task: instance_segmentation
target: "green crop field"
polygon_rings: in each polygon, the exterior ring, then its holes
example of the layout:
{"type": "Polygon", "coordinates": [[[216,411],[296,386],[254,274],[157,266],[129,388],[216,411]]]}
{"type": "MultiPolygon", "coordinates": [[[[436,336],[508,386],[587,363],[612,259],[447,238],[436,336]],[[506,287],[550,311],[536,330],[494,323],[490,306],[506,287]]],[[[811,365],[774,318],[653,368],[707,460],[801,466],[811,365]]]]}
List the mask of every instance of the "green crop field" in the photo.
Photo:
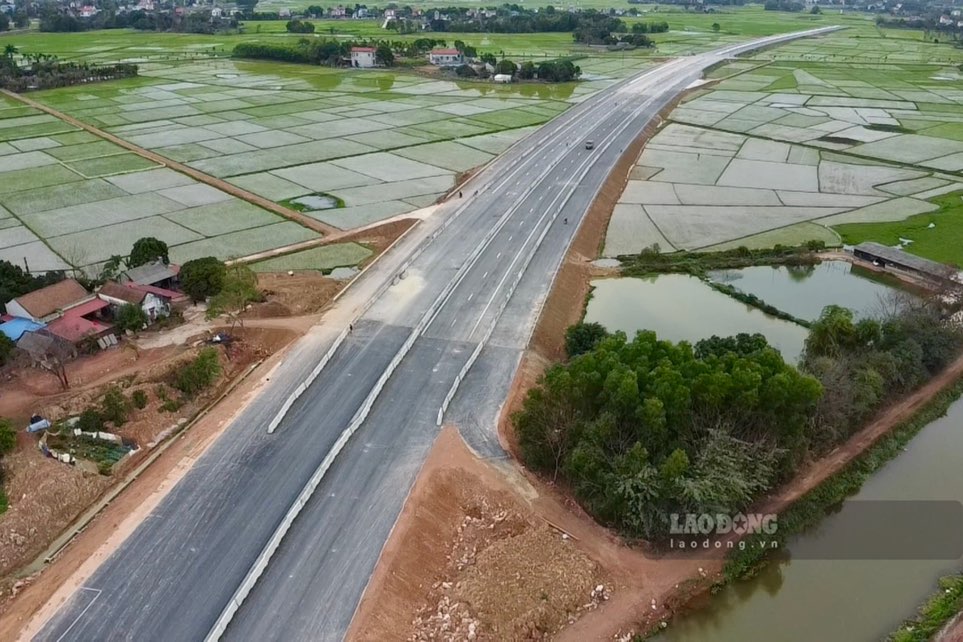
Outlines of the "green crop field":
{"type": "Polygon", "coordinates": [[[838,225],[834,228],[846,243],[855,244],[865,241],[874,241],[893,246],[905,243],[905,249],[910,252],[930,259],[963,267],[963,196],[959,192],[931,199],[940,209],[934,212],[915,215],[900,221],[838,225]]]}
{"type": "MultiPolygon", "coordinates": [[[[956,66],[963,61],[963,51],[926,41],[913,32],[877,29],[871,15],[826,12],[822,14],[766,12],[759,6],[721,7],[711,14],[636,4],[643,14],[624,21],[667,21],[671,30],[654,36],[656,49],[613,52],[574,44],[570,33],[431,35],[520,61],[575,55],[584,75],[580,83],[494,85],[402,69],[355,70],[230,59],[230,51],[240,42],[294,43],[304,35],[285,33],[284,21],[248,22],[239,33],[208,36],[111,30],[77,34],[17,33],[0,37],[26,53],[45,53],[94,62],[132,61],[142,68],[138,78],[32,93],[37,100],[137,145],[278,202],[319,192],[340,198],[345,207],[304,213],[336,227],[350,229],[430,205],[454,185],[459,173],[486,162],[571,105],[666,56],[687,55],[759,36],[838,24],[849,28],[833,35],[772,48],[712,70],[709,77],[719,80],[676,109],[671,118],[683,126],[740,137],[725,162],[703,158],[691,163],[685,158],[701,144],[683,141],[695,135],[680,129],[632,175],[675,185],[700,208],[703,198],[725,201],[726,222],[714,231],[731,230],[736,239],[696,233],[686,222],[685,202],[656,203],[652,213],[641,199],[664,193],[636,187],[612,224],[631,245],[634,233],[654,233],[650,217],[664,218],[663,231],[681,246],[716,246],[736,241],[751,245],[837,236],[827,226],[884,225],[936,208],[929,200],[963,186],[963,84],[956,66]],[[782,209],[765,210],[774,197],[782,209]]],[[[228,259],[317,237],[315,233],[143,159],[60,120],[4,99],[0,104],[0,257],[53,267],[98,265],[113,248],[100,248],[94,240],[107,233],[122,246],[131,235],[153,233],[170,242],[175,261],[211,253],[228,259]]],[[[414,39],[424,35],[386,32],[376,20],[318,20],[316,35],[344,39],[414,39]]],[[[311,254],[308,269],[325,269],[325,262],[311,254]]],[[[611,4],[591,0],[584,7],[611,4]]]]}

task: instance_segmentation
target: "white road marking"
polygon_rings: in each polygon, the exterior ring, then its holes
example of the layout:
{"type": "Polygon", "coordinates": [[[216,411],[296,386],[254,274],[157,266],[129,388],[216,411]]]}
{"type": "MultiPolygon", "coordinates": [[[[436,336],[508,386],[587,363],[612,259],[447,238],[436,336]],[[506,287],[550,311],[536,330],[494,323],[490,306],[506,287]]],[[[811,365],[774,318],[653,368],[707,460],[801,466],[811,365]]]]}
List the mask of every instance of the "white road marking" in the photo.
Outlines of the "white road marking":
{"type": "Polygon", "coordinates": [[[62,642],[66,637],[70,631],[80,620],[100,596],[102,592],[102,590],[85,587],[81,587],[78,591],[89,591],[97,593],[71,623],[69,627],[58,637],[56,642],[62,642]]]}

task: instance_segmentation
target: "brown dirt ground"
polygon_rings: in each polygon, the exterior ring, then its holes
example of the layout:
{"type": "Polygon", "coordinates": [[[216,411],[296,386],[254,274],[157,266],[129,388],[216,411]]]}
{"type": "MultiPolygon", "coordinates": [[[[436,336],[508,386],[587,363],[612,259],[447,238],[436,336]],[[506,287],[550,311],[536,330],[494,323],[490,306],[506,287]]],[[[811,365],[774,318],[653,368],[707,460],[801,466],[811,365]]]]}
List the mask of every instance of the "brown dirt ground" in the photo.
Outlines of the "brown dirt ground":
{"type": "MultiPolygon", "coordinates": [[[[61,392],[53,375],[32,369],[2,371],[3,391],[0,395],[0,416],[13,418],[20,424],[37,410],[50,417],[69,416],[99,400],[108,386],[119,382],[129,394],[140,388],[148,394],[148,406],[134,412],[119,433],[147,447],[116,466],[113,477],[105,477],[43,458],[36,446],[36,438],[23,434],[17,451],[4,458],[11,506],[0,519],[0,640],[13,640],[24,626],[46,618],[57,605],[50,601],[56,595],[62,600],[117,547],[242,408],[279,363],[285,347],[319,320],[318,314],[345,285],[323,277],[301,274],[293,278],[286,275],[265,275],[275,301],[230,332],[239,340],[221,352],[225,375],[216,387],[173,414],[158,412],[157,382],[165,379],[180,360],[190,358],[205,337],[225,328],[212,327],[178,346],[150,349],[118,348],[73,361],[67,367],[71,390],[61,392]],[[117,480],[148,456],[152,443],[220,395],[251,363],[266,358],[261,370],[268,374],[247,380],[230,395],[231,403],[218,403],[191,429],[169,444],[169,448],[127,488],[42,572],[17,581],[15,572],[42,551],[117,480]]],[[[417,220],[399,220],[344,236],[373,247],[372,261],[417,220]]]]}
{"type": "MultiPolygon", "coordinates": [[[[141,449],[116,465],[112,476],[98,475],[92,462],[81,461],[75,466],[69,466],[43,456],[37,447],[38,437],[20,432],[17,451],[4,457],[5,485],[11,506],[0,518],[0,585],[5,589],[15,583],[15,573],[35,558],[114,483],[147,457],[154,442],[164,433],[174,429],[207,405],[252,363],[277,351],[296,337],[296,333],[286,329],[264,328],[236,328],[233,332],[236,342],[219,350],[223,375],[214,387],[173,413],[161,412],[158,388],[164,388],[172,399],[176,394],[164,384],[179,365],[194,357],[201,346],[156,352],[167,354],[167,358],[138,363],[138,369],[126,371],[120,378],[117,370],[96,384],[58,394],[55,402],[44,399],[48,418],[55,420],[75,415],[86,408],[97,405],[106,389],[117,384],[129,399],[135,389],[147,393],[148,403],[144,409],[132,408],[127,422],[122,426],[107,429],[135,442],[141,449]]],[[[103,366],[102,360],[90,360],[103,366]]]]}
{"type": "Polygon", "coordinates": [[[541,640],[606,599],[605,583],[598,565],[575,545],[573,540],[547,525],[512,489],[501,474],[471,454],[454,428],[447,427],[440,433],[388,543],[347,636],[349,640],[541,640]]]}

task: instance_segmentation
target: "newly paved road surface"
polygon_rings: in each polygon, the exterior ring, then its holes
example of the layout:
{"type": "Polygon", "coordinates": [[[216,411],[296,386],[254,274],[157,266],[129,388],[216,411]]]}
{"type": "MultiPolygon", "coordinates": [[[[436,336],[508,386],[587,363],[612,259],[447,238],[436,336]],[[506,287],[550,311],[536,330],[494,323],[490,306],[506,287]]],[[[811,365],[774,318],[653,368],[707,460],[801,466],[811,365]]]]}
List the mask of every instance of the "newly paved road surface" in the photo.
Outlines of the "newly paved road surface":
{"type": "Polygon", "coordinates": [[[265,429],[286,396],[316,364],[341,328],[322,328],[295,347],[258,398],[251,403],[143,523],[41,630],[37,640],[202,640],[207,636],[300,492],[409,337],[414,341],[375,399],[367,418],[332,464],[222,636],[230,640],[338,640],[343,637],[384,544],[438,430],[436,416],[454,380],[481,341],[488,339],[450,406],[445,420],[457,422],[470,445],[486,457],[503,456],[493,432],[495,419],[557,268],[583,215],[621,153],[666,103],[700,76],[704,68],[743,50],[796,36],[783,36],[670,62],[607,89],[547,124],[488,167],[451,203],[354,286],[341,305],[374,298],[325,369],[291,409],[273,435],[265,429]],[[400,280],[391,270],[411,260],[400,280]],[[585,150],[586,139],[595,142],[595,150],[585,150]]]}

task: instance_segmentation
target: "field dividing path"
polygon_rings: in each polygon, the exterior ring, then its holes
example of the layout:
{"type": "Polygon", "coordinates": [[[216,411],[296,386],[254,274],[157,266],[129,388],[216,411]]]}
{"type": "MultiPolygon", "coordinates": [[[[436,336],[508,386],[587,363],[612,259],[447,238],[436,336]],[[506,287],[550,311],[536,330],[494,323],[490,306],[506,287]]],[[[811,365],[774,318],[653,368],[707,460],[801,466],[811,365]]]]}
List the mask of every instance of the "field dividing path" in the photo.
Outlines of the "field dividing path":
{"type": "Polygon", "coordinates": [[[327,236],[346,235],[343,231],[232,184],[143,148],[55,109],[17,93],[1,88],[0,93],[33,108],[41,111],[117,145],[153,162],[160,164],[231,195],[286,218],[327,236]]]}

